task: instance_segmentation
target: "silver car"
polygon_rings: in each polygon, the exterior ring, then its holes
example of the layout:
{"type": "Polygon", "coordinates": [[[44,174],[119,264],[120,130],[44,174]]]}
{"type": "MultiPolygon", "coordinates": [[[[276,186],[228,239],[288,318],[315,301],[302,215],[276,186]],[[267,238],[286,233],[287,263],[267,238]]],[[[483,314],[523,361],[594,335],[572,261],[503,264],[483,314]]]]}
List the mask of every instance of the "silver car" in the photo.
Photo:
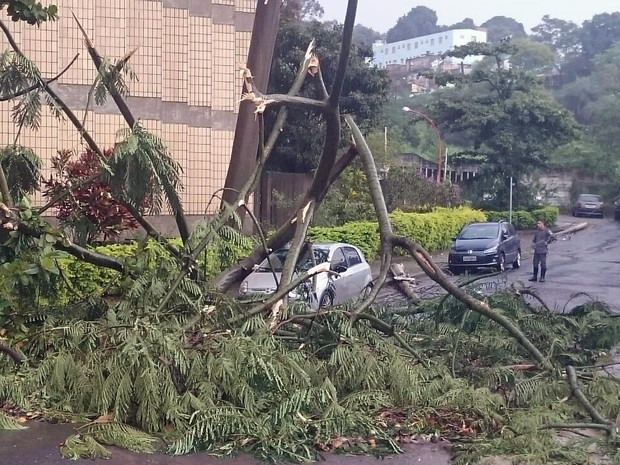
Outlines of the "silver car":
{"type": "MultiPolygon", "coordinates": [[[[329,269],[335,273],[319,273],[289,294],[289,298],[293,300],[305,300],[314,308],[341,304],[351,299],[362,297],[371,289],[372,283],[371,269],[360,249],[350,244],[342,243],[316,243],[312,245],[314,260],[308,250],[300,258],[296,268],[296,273],[300,274],[321,263],[329,263],[329,269]]],[[[259,265],[255,267],[254,271],[244,279],[240,286],[239,291],[240,296],[267,294],[273,293],[277,287],[288,251],[285,247],[274,252],[259,265]]]]}

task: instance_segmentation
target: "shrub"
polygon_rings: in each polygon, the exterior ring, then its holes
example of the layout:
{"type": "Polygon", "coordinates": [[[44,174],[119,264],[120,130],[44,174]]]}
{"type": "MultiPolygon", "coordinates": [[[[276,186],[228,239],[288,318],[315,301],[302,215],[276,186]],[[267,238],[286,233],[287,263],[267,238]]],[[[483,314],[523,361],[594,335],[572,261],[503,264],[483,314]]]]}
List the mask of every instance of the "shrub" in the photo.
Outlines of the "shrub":
{"type": "MultiPolygon", "coordinates": [[[[555,224],[559,215],[559,211],[558,207],[546,206],[545,207],[528,212],[523,210],[513,211],[512,214],[512,223],[516,229],[522,230],[527,229],[533,229],[535,226],[537,218],[543,219],[543,220],[547,226],[551,226],[555,224]]],[[[510,211],[485,211],[488,221],[493,221],[508,220],[510,217],[510,211]]]]}
{"type": "MultiPolygon", "coordinates": [[[[446,208],[437,208],[429,213],[407,213],[400,211],[391,212],[390,217],[395,233],[408,237],[417,242],[428,251],[434,251],[444,249],[450,245],[451,239],[467,223],[487,220],[483,212],[465,208],[450,209],[446,208]]],[[[363,252],[368,260],[373,260],[380,251],[380,240],[378,228],[378,224],[374,222],[353,222],[334,228],[311,228],[308,236],[317,242],[346,242],[358,246],[363,252]]]]}

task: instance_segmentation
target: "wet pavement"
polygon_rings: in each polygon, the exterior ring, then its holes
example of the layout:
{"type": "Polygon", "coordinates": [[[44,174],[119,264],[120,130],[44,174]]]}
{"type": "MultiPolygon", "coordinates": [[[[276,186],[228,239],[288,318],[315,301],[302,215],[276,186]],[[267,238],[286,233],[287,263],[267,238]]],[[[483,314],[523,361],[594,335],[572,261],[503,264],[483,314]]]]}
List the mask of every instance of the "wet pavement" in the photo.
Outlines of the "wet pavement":
{"type": "MultiPolygon", "coordinates": [[[[229,459],[219,459],[204,453],[198,453],[181,456],[171,456],[163,454],[138,454],[115,448],[109,448],[112,454],[111,459],[82,459],[71,461],[60,458],[59,445],[69,436],[75,432],[71,424],[52,424],[41,422],[30,422],[26,430],[12,431],[0,431],[0,465],[67,465],[71,464],[120,465],[255,465],[260,462],[244,453],[229,459]]],[[[443,443],[404,444],[405,453],[385,457],[385,461],[393,465],[449,465],[450,453],[443,443]]],[[[326,465],[379,465],[379,459],[369,456],[361,456],[324,454],[326,465]]]]}
{"type": "MultiPolygon", "coordinates": [[[[532,273],[531,231],[519,232],[522,246],[522,266],[518,269],[510,269],[505,273],[482,279],[477,283],[483,292],[491,292],[501,290],[512,285],[520,285],[535,291],[552,311],[562,312],[591,300],[597,300],[607,303],[613,313],[620,313],[620,287],[617,283],[620,273],[620,222],[607,218],[573,218],[569,216],[560,216],[557,229],[565,229],[587,221],[587,227],[581,231],[563,236],[549,246],[547,279],[545,283],[527,282],[532,273]]],[[[411,257],[398,257],[393,261],[405,264],[405,271],[417,279],[416,290],[421,298],[430,298],[445,294],[444,290],[424,274],[411,257]]],[[[381,290],[378,297],[378,303],[390,306],[406,306],[409,302],[396,286],[390,285],[381,290]]],[[[447,255],[445,251],[432,254],[438,265],[447,269],[447,255]]],[[[378,264],[373,263],[373,273],[378,275],[378,264]]],[[[532,297],[530,302],[538,307],[539,302],[532,297]]],[[[463,275],[452,278],[456,281],[463,279],[463,275]]]]}

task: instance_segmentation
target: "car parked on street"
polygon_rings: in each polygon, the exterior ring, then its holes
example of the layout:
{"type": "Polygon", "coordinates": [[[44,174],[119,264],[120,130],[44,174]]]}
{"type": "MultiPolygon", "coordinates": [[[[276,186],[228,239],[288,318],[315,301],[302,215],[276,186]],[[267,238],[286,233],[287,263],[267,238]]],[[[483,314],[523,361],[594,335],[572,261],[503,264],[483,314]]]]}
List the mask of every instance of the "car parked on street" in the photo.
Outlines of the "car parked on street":
{"type": "Polygon", "coordinates": [[[592,194],[580,194],[573,206],[572,215],[576,217],[581,216],[599,216],[602,218],[604,215],[604,205],[601,196],[592,194]]]}
{"type": "MultiPolygon", "coordinates": [[[[329,263],[329,270],[334,273],[323,272],[316,275],[289,293],[289,299],[306,301],[314,308],[341,304],[351,299],[362,297],[372,287],[372,278],[371,269],[360,249],[350,244],[344,243],[313,243],[311,249],[314,254],[310,254],[310,248],[301,256],[296,267],[296,275],[304,273],[316,265],[323,263],[329,263]]],[[[276,290],[281,277],[282,269],[288,253],[288,248],[283,248],[275,251],[249,274],[240,285],[239,292],[240,296],[272,294],[276,290]]]]}
{"type": "Polygon", "coordinates": [[[499,221],[497,222],[485,222],[471,223],[463,227],[457,236],[452,238],[453,243],[448,256],[448,266],[450,271],[455,274],[465,271],[482,267],[495,269],[504,272],[508,264],[517,269],[521,266],[521,245],[520,240],[513,225],[507,221],[499,221]]]}

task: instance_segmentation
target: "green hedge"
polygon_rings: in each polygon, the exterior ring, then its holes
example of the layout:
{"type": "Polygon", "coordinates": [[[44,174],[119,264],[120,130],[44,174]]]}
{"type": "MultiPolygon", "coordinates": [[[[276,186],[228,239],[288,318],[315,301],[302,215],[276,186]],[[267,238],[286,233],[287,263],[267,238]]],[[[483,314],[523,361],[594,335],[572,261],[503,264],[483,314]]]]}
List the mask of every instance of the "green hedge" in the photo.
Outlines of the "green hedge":
{"type": "MultiPolygon", "coordinates": [[[[558,207],[546,206],[540,209],[532,210],[531,212],[520,210],[512,212],[512,223],[516,229],[522,230],[535,228],[536,221],[541,217],[547,226],[554,226],[559,215],[559,211],[558,207]]],[[[488,221],[508,220],[510,216],[509,211],[485,211],[488,221]]]]}
{"type": "MultiPolygon", "coordinates": [[[[58,265],[64,277],[68,283],[61,279],[58,283],[58,304],[64,304],[80,300],[94,294],[99,294],[105,289],[115,294],[121,284],[121,273],[107,268],[98,267],[72,257],[59,260],[58,265]],[[110,285],[114,280],[118,281],[110,287],[110,285]]],[[[204,271],[207,276],[214,276],[219,272],[236,263],[250,253],[254,246],[250,240],[246,246],[236,246],[222,242],[216,247],[208,247],[200,256],[197,262],[200,269],[204,271]]],[[[135,261],[138,243],[127,243],[93,247],[95,252],[122,260],[135,261]]],[[[168,252],[160,245],[153,241],[149,241],[143,246],[150,255],[149,266],[153,266],[158,261],[171,258],[168,252]]],[[[178,248],[182,247],[181,239],[173,239],[169,241],[178,248]]]]}
{"type": "MultiPolygon", "coordinates": [[[[465,224],[478,221],[487,221],[484,212],[467,208],[450,209],[446,208],[437,208],[429,213],[405,213],[401,211],[391,212],[390,217],[394,232],[412,239],[429,251],[441,250],[449,247],[451,240],[465,224]]],[[[339,227],[329,228],[323,227],[311,228],[308,235],[316,242],[346,242],[358,246],[369,260],[373,260],[379,253],[380,243],[378,224],[374,222],[351,222],[339,227]]]]}
{"type": "MultiPolygon", "coordinates": [[[[486,221],[487,217],[481,211],[468,208],[438,208],[429,213],[407,213],[396,211],[390,214],[394,232],[412,239],[429,251],[441,250],[449,247],[451,240],[465,224],[477,221],[486,221]]],[[[94,266],[74,258],[59,260],[59,266],[69,285],[62,280],[59,284],[59,302],[64,303],[103,292],[115,278],[121,284],[119,273],[109,269],[94,266]]],[[[330,228],[322,227],[311,228],[308,235],[316,242],[346,242],[358,246],[369,260],[373,260],[379,253],[380,241],[377,222],[350,222],[342,226],[330,228]]],[[[199,257],[198,264],[208,276],[212,276],[242,259],[252,250],[253,244],[249,243],[243,247],[232,246],[223,242],[216,247],[210,247],[199,257]]],[[[136,242],[95,247],[95,252],[130,261],[135,259],[137,248],[136,242]]],[[[144,245],[150,253],[152,263],[167,258],[168,251],[152,241],[144,245]]],[[[180,240],[172,240],[177,247],[181,246],[180,240]]]]}

